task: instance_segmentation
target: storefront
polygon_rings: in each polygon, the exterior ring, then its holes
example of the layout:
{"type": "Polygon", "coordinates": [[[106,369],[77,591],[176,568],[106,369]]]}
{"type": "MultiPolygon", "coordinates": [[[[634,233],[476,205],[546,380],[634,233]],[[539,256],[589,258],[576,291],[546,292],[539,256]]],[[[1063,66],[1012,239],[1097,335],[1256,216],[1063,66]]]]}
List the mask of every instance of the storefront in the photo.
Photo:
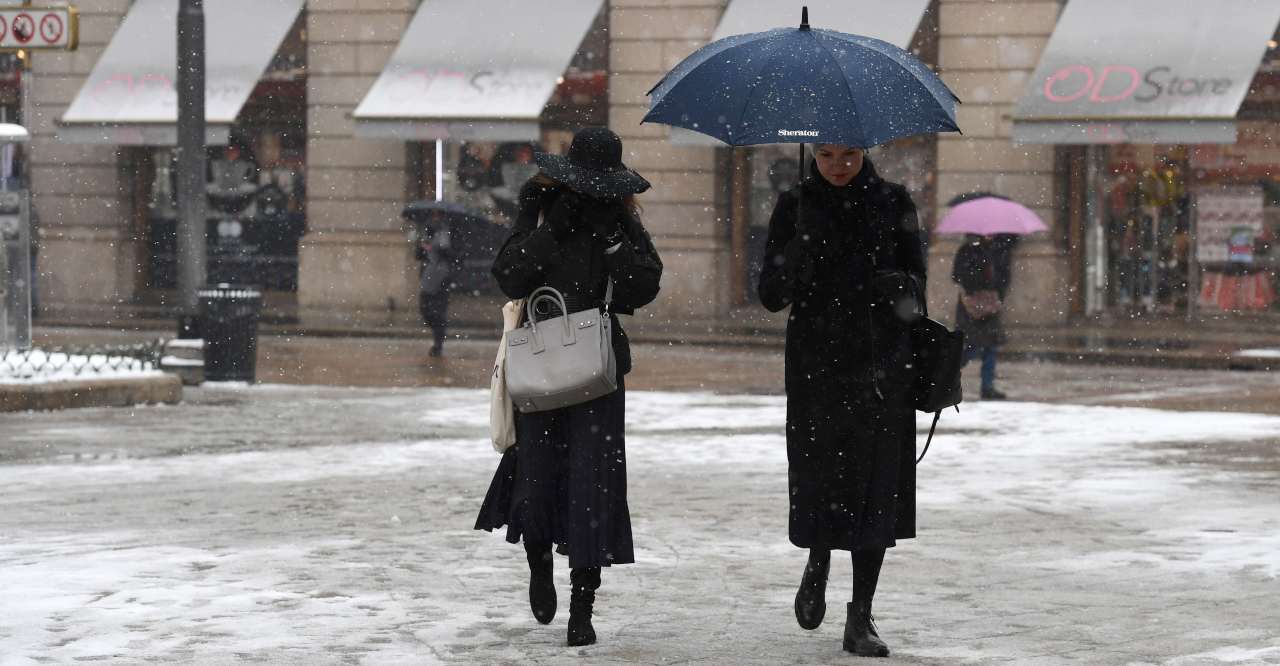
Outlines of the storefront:
{"type": "MultiPolygon", "coordinates": [[[[209,281],[256,284],[266,288],[270,305],[288,303],[298,288],[298,241],[305,229],[306,47],[302,0],[223,0],[206,4],[206,115],[209,168],[207,176],[208,209],[207,240],[209,281]]],[[[133,289],[139,302],[166,304],[176,285],[177,174],[176,169],[176,3],[169,0],[136,0],[60,121],[57,134],[63,142],[118,146],[120,209],[126,211],[139,267],[133,289]]]]}
{"type": "Polygon", "coordinates": [[[1014,142],[1058,145],[1061,165],[1082,164],[1084,169],[1064,168],[1060,184],[1066,203],[1077,297],[1071,308],[1080,315],[1178,315],[1280,312],[1276,291],[1280,257],[1274,248],[1280,220],[1280,151],[1274,131],[1280,116],[1280,56],[1275,43],[1280,4],[1242,1],[1230,11],[1196,0],[1145,0],[1118,4],[1103,0],[1070,0],[1015,111],[1014,142]]]}
{"type": "MultiPolygon", "coordinates": [[[[673,129],[671,141],[678,145],[722,146],[718,159],[720,190],[728,193],[722,217],[729,220],[726,230],[731,250],[730,283],[730,304],[736,307],[753,303],[771,216],[778,194],[794,186],[799,170],[799,149],[794,143],[727,149],[718,141],[688,131],[673,129]]],[[[876,2],[839,0],[815,0],[806,3],[811,21],[816,27],[874,37],[910,50],[930,65],[937,65],[937,4],[928,0],[909,0],[886,5],[876,2]]],[[[912,137],[870,150],[870,156],[882,176],[905,185],[920,208],[921,220],[932,219],[936,142],[933,136],[912,137]]],[[[798,5],[767,0],[729,0],[711,41],[738,34],[762,31],[800,24],[798,5]]]]}
{"type": "Polygon", "coordinates": [[[383,71],[353,113],[357,138],[404,141],[409,154],[409,186],[404,203],[440,201],[450,205],[418,207],[432,213],[406,218],[405,232],[411,240],[448,225],[459,266],[455,276],[459,290],[477,294],[495,290],[488,271],[517,211],[517,194],[522,184],[537,172],[534,151],[565,152],[575,130],[586,125],[608,125],[608,17],[603,0],[576,0],[544,4],[507,0],[482,4],[463,0],[434,0],[420,6],[383,71]],[[502,49],[494,51],[494,39],[500,40],[502,49]]]}

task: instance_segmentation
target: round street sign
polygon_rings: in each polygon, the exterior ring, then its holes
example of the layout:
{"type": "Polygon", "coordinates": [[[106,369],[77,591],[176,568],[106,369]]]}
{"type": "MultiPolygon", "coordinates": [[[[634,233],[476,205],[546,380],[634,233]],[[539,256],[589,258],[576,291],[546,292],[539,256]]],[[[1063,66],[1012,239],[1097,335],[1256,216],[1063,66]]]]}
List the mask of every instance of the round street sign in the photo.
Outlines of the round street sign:
{"type": "Polygon", "coordinates": [[[24,12],[19,14],[12,19],[11,28],[15,39],[21,44],[25,44],[29,43],[36,33],[36,25],[30,14],[24,12]]]}
{"type": "Polygon", "coordinates": [[[47,14],[40,20],[40,34],[42,39],[48,43],[56,43],[61,39],[64,29],[62,18],[56,14],[47,14]]]}

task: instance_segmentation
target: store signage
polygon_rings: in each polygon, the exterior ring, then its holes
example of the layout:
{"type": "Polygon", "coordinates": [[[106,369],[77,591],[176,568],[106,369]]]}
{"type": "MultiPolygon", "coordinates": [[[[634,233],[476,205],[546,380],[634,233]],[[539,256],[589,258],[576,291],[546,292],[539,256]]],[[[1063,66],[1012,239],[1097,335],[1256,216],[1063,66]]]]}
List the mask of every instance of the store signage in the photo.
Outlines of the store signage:
{"type": "Polygon", "coordinates": [[[78,44],[78,11],[74,6],[47,8],[0,8],[0,49],[52,49],[75,50],[78,44]]]}
{"type": "Polygon", "coordinates": [[[1013,116],[1015,141],[1034,143],[1107,143],[1119,141],[1145,143],[1213,143],[1234,141],[1233,121],[1248,92],[1280,18],[1280,0],[1242,0],[1223,4],[1192,0],[1072,0],[1066,3],[1037,66],[1020,96],[1013,116]],[[1151,123],[1145,126],[1111,125],[1131,121],[1151,123]],[[1107,123],[1096,128],[1081,128],[1084,123],[1107,123]]]}
{"type": "Polygon", "coordinates": [[[1158,100],[1163,96],[1171,98],[1185,98],[1227,95],[1235,82],[1229,77],[1198,77],[1179,75],[1170,67],[1161,65],[1149,68],[1144,73],[1129,65],[1108,65],[1097,68],[1082,64],[1063,66],[1048,77],[1043,86],[1044,97],[1053,103],[1066,104],[1082,99],[1093,104],[1113,103],[1131,99],[1141,103],[1150,103],[1158,100]]]}
{"type": "Polygon", "coordinates": [[[1200,193],[1196,198],[1196,258],[1203,263],[1241,262],[1247,263],[1253,260],[1252,247],[1255,239],[1264,229],[1264,198],[1262,188],[1257,186],[1240,186],[1217,189],[1200,193]]]}

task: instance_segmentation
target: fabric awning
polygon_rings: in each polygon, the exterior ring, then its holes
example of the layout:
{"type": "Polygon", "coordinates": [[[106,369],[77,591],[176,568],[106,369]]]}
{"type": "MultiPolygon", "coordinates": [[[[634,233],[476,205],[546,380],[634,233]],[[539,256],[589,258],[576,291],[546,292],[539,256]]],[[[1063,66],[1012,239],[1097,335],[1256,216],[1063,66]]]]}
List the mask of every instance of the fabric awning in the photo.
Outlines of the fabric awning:
{"type": "MultiPolygon", "coordinates": [[[[137,145],[176,145],[177,98],[176,79],[178,0],[136,0],[71,105],[61,118],[58,137],[68,142],[137,145]]],[[[209,144],[226,144],[230,127],[295,22],[305,0],[218,0],[204,3],[206,46],[206,118],[209,144]]]]}
{"type": "Polygon", "coordinates": [[[1015,111],[1013,138],[1016,143],[1235,143],[1236,137],[1235,117],[1280,20],[1280,3],[1275,0],[1233,0],[1212,4],[1199,0],[1070,0],[1015,111]]]}
{"type": "MultiPolygon", "coordinates": [[[[880,39],[906,49],[913,40],[923,15],[929,4],[929,0],[897,0],[891,4],[878,0],[731,0],[713,34],[711,42],[734,35],[765,31],[780,27],[799,26],[803,7],[809,7],[810,25],[817,28],[862,35],[880,39]]],[[[722,142],[697,132],[680,128],[671,128],[671,143],[683,145],[725,146],[722,142]]]]}
{"type": "Polygon", "coordinates": [[[509,141],[539,139],[539,117],[600,10],[604,0],[558,0],[554,2],[531,2],[527,0],[429,0],[420,6],[386,67],[354,112],[357,137],[411,140],[453,139],[509,141]]]}

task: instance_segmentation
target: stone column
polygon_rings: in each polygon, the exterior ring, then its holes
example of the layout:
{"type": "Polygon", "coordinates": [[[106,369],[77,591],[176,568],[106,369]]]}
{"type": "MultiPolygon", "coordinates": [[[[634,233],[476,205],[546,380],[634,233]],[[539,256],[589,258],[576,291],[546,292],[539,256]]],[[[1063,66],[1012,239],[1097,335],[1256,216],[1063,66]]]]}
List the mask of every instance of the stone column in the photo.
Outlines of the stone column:
{"type": "MultiPolygon", "coordinates": [[[[1018,245],[1005,324],[1037,325],[1063,321],[1067,317],[1069,277],[1067,250],[1057,241],[1067,220],[1058,220],[1054,208],[1054,147],[1049,145],[1016,145],[1011,142],[1012,113],[1056,24],[1061,4],[1056,0],[997,1],[983,0],[941,0],[939,65],[943,78],[962,100],[957,117],[964,134],[940,134],[938,144],[938,215],[946,213],[945,203],[955,195],[976,190],[989,190],[1011,197],[1035,211],[1051,226],[1050,232],[1026,238],[1018,245]]],[[[949,279],[958,238],[937,237],[930,250],[930,310],[950,321],[959,288],[949,279]]]]}
{"type": "Polygon", "coordinates": [[[709,318],[728,313],[730,256],[727,221],[717,217],[716,153],[714,148],[675,146],[668,141],[669,130],[663,125],[639,124],[649,105],[645,93],[674,65],[710,40],[725,6],[725,0],[611,0],[610,105],[610,127],[623,138],[626,164],[645,175],[654,188],[640,197],[646,226],[652,236],[665,264],[660,301],[643,313],[659,318],[709,318]]]}
{"type": "Polygon", "coordinates": [[[80,89],[129,8],[130,0],[104,0],[80,5],[79,50],[30,52],[32,69],[26,109],[30,116],[23,120],[31,134],[31,141],[22,149],[28,154],[34,218],[38,220],[39,238],[37,287],[41,309],[70,304],[114,304],[134,297],[142,253],[129,206],[129,174],[120,172],[117,146],[69,144],[56,139],[57,122],[80,89]]]}
{"type": "Polygon", "coordinates": [[[389,60],[418,4],[415,0],[311,0],[307,8],[308,58],[307,232],[299,248],[299,306],[304,311],[373,311],[416,307],[416,283],[411,249],[399,214],[406,201],[406,144],[397,140],[367,140],[355,138],[351,114],[389,60]]]}

